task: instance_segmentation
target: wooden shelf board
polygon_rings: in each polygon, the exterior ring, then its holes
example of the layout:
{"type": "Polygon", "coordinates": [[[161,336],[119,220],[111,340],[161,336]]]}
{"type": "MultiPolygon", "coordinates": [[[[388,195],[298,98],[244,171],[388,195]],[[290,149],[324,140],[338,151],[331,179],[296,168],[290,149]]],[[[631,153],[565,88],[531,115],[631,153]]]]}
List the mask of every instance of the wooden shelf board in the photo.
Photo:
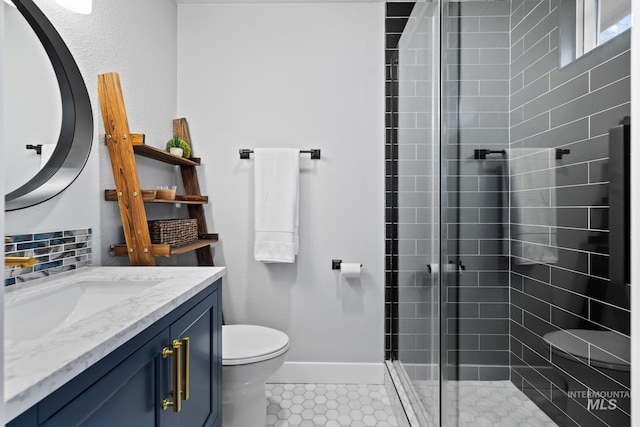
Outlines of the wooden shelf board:
{"type": "Polygon", "coordinates": [[[191,158],[189,159],[178,157],[158,148],[142,144],[140,145],[133,145],[134,153],[142,156],[170,164],[175,165],[196,166],[200,166],[201,158],[191,158]]]}
{"type": "MultiPolygon", "coordinates": [[[[218,234],[209,234],[205,236],[201,236],[199,240],[185,245],[174,247],[164,244],[152,244],[152,252],[153,256],[162,256],[167,257],[185,253],[214,244],[218,242],[218,234]]],[[[129,256],[127,249],[126,244],[111,245],[111,252],[113,256],[129,256]]]]}
{"type": "Polygon", "coordinates": [[[178,199],[177,195],[175,200],[168,200],[160,199],[148,200],[144,202],[155,203],[166,203],[177,204],[194,205],[198,205],[207,204],[208,202],[207,200],[199,201],[188,200],[178,199]]]}
{"type": "Polygon", "coordinates": [[[200,248],[205,247],[218,242],[217,235],[215,238],[199,239],[198,241],[185,245],[173,248],[171,248],[171,255],[176,255],[192,251],[200,248]]]}
{"type": "MultiPolygon", "coordinates": [[[[194,205],[200,205],[208,203],[208,196],[196,196],[203,199],[201,200],[188,200],[192,196],[182,195],[176,195],[176,199],[172,200],[160,199],[147,199],[143,198],[144,203],[162,203],[194,205]]],[[[117,201],[117,191],[114,189],[106,189],[105,192],[105,201],[117,201]]]]}

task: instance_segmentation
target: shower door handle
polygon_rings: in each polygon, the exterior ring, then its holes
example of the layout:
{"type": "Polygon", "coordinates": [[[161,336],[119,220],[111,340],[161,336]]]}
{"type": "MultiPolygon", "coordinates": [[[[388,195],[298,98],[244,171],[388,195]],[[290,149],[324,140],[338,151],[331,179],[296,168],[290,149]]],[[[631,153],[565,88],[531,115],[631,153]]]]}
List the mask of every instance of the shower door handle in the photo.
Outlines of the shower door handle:
{"type": "Polygon", "coordinates": [[[625,117],[618,126],[611,128],[609,132],[609,267],[609,278],[611,282],[618,284],[630,284],[630,167],[630,117],[625,117]]]}
{"type": "MultiPolygon", "coordinates": [[[[464,270],[466,270],[466,268],[459,259],[457,263],[457,264],[452,261],[451,261],[447,264],[445,264],[446,268],[446,272],[458,272],[464,270]]],[[[439,271],[439,266],[438,262],[433,264],[427,264],[427,269],[429,273],[438,273],[439,271]]]]}

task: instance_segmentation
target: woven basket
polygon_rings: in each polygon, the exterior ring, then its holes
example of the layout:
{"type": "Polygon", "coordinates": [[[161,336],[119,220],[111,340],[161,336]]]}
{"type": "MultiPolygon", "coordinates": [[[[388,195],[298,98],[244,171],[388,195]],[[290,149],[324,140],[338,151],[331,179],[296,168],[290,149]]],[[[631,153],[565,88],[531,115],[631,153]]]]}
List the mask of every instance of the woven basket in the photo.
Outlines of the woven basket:
{"type": "Polygon", "coordinates": [[[171,220],[160,220],[148,221],[151,240],[152,244],[168,244],[174,246],[181,246],[198,240],[197,225],[197,219],[173,219],[171,220]]]}

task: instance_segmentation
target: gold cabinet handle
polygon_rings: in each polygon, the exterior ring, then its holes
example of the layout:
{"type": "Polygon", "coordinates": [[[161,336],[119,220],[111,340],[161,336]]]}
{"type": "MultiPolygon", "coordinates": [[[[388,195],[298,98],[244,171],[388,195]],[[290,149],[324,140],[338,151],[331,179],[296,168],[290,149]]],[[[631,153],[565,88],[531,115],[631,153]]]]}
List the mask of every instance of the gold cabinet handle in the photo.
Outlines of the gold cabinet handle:
{"type": "Polygon", "coordinates": [[[184,337],[182,340],[183,355],[182,376],[183,382],[183,386],[182,397],[185,401],[189,399],[190,395],[190,342],[189,337],[184,337]]]}
{"type": "Polygon", "coordinates": [[[172,398],[174,399],[165,398],[162,403],[162,409],[166,410],[169,406],[173,406],[173,412],[180,412],[182,407],[181,405],[182,395],[182,366],[181,357],[182,353],[181,348],[182,343],[177,340],[173,340],[171,349],[167,347],[163,348],[162,353],[162,357],[165,358],[172,356],[172,379],[173,385],[172,398]]]}

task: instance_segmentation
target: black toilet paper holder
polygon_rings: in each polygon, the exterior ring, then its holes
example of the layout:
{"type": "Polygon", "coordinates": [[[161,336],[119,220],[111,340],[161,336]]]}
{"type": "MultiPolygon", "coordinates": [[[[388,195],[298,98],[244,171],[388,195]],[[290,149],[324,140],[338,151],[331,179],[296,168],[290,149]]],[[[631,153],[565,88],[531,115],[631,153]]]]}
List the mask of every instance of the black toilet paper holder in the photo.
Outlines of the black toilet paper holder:
{"type": "MultiPolygon", "coordinates": [[[[341,268],[341,266],[342,260],[338,259],[333,259],[332,262],[332,270],[340,270],[341,268]]],[[[361,267],[364,265],[360,264],[360,268],[361,267]]]]}

